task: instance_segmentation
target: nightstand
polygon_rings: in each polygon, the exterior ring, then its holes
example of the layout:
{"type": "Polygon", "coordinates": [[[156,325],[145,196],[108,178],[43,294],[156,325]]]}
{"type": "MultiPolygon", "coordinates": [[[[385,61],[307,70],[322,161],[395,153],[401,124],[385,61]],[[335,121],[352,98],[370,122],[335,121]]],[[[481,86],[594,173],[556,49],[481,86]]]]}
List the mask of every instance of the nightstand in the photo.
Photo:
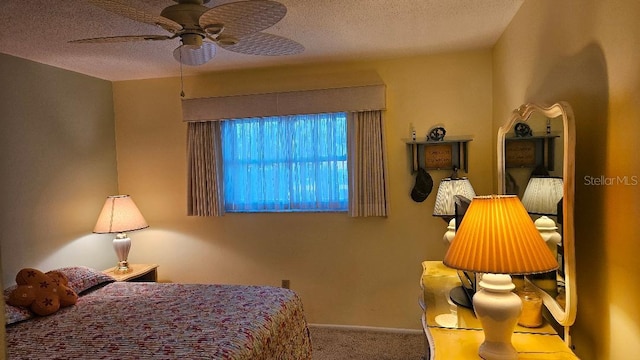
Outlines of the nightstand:
{"type": "Polygon", "coordinates": [[[132,270],[131,272],[124,274],[118,274],[114,273],[116,267],[110,268],[102,272],[116,279],[116,281],[141,282],[157,282],[157,272],[158,264],[131,264],[130,267],[132,270]]]}

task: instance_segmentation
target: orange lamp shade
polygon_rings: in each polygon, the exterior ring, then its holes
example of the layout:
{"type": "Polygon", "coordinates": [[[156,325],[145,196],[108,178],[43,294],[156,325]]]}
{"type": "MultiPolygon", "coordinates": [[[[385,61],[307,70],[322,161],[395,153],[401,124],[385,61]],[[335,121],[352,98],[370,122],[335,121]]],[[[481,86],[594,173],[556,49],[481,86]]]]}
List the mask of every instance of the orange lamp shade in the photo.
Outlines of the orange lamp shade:
{"type": "Polygon", "coordinates": [[[504,274],[526,274],[546,272],[557,269],[558,263],[540,235],[528,213],[518,198],[514,195],[491,195],[474,197],[444,258],[444,264],[452,268],[474,272],[504,274]]]}

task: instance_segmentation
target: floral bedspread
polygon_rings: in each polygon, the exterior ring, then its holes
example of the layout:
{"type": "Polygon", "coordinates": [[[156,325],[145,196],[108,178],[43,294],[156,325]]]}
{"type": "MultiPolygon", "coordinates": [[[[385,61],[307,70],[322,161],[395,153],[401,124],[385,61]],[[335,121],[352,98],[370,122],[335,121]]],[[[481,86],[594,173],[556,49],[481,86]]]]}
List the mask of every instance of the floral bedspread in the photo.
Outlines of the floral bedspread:
{"type": "Polygon", "coordinates": [[[80,297],[77,304],[47,317],[39,317],[7,326],[7,350],[10,359],[207,359],[296,360],[311,359],[311,344],[301,302],[293,291],[273,287],[217,285],[140,283],[114,282],[80,297]]]}

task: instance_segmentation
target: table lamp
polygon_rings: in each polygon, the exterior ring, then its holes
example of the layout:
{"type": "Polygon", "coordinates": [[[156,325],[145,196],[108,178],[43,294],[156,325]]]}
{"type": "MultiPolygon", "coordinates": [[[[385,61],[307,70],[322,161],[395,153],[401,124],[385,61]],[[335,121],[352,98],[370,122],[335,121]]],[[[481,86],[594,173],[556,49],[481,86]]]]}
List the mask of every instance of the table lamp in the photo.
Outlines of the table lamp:
{"type": "Polygon", "coordinates": [[[446,222],[450,222],[455,216],[455,201],[454,196],[459,195],[469,199],[472,199],[476,194],[469,180],[465,177],[460,178],[452,176],[452,177],[443,178],[440,183],[436,197],[433,214],[433,216],[442,217],[446,222]]]}
{"type": "Polygon", "coordinates": [[[515,195],[492,195],[474,197],[460,225],[443,261],[446,266],[456,269],[480,273],[484,273],[479,285],[480,290],[476,292],[473,298],[474,310],[483,327],[485,338],[479,349],[479,355],[484,359],[517,359],[518,355],[511,342],[511,337],[522,308],[522,300],[512,291],[515,287],[511,280],[510,274],[528,274],[546,272],[557,269],[558,263],[541,237],[525,208],[515,195]]]}
{"type": "Polygon", "coordinates": [[[127,259],[131,244],[131,239],[125,234],[128,232],[147,228],[148,224],[129,195],[115,195],[108,196],[99,216],[93,232],[102,234],[109,233],[113,233],[117,234],[113,241],[113,245],[118,258],[118,264],[114,272],[122,274],[130,272],[127,259]]]}
{"type": "Polygon", "coordinates": [[[557,215],[558,208],[557,204],[563,196],[563,179],[559,177],[531,177],[524,192],[522,199],[522,203],[527,211],[531,214],[538,215],[557,215]]]}

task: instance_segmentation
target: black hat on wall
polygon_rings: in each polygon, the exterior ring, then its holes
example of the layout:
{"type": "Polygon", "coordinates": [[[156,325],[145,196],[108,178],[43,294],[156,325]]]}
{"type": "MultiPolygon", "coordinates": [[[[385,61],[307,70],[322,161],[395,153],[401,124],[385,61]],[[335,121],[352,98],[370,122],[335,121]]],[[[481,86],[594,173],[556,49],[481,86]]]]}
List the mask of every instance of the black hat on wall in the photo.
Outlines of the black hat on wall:
{"type": "Polygon", "coordinates": [[[416,202],[422,202],[428,197],[432,190],[433,186],[433,181],[431,177],[426,170],[420,167],[417,172],[415,184],[411,192],[411,198],[416,202]]]}

